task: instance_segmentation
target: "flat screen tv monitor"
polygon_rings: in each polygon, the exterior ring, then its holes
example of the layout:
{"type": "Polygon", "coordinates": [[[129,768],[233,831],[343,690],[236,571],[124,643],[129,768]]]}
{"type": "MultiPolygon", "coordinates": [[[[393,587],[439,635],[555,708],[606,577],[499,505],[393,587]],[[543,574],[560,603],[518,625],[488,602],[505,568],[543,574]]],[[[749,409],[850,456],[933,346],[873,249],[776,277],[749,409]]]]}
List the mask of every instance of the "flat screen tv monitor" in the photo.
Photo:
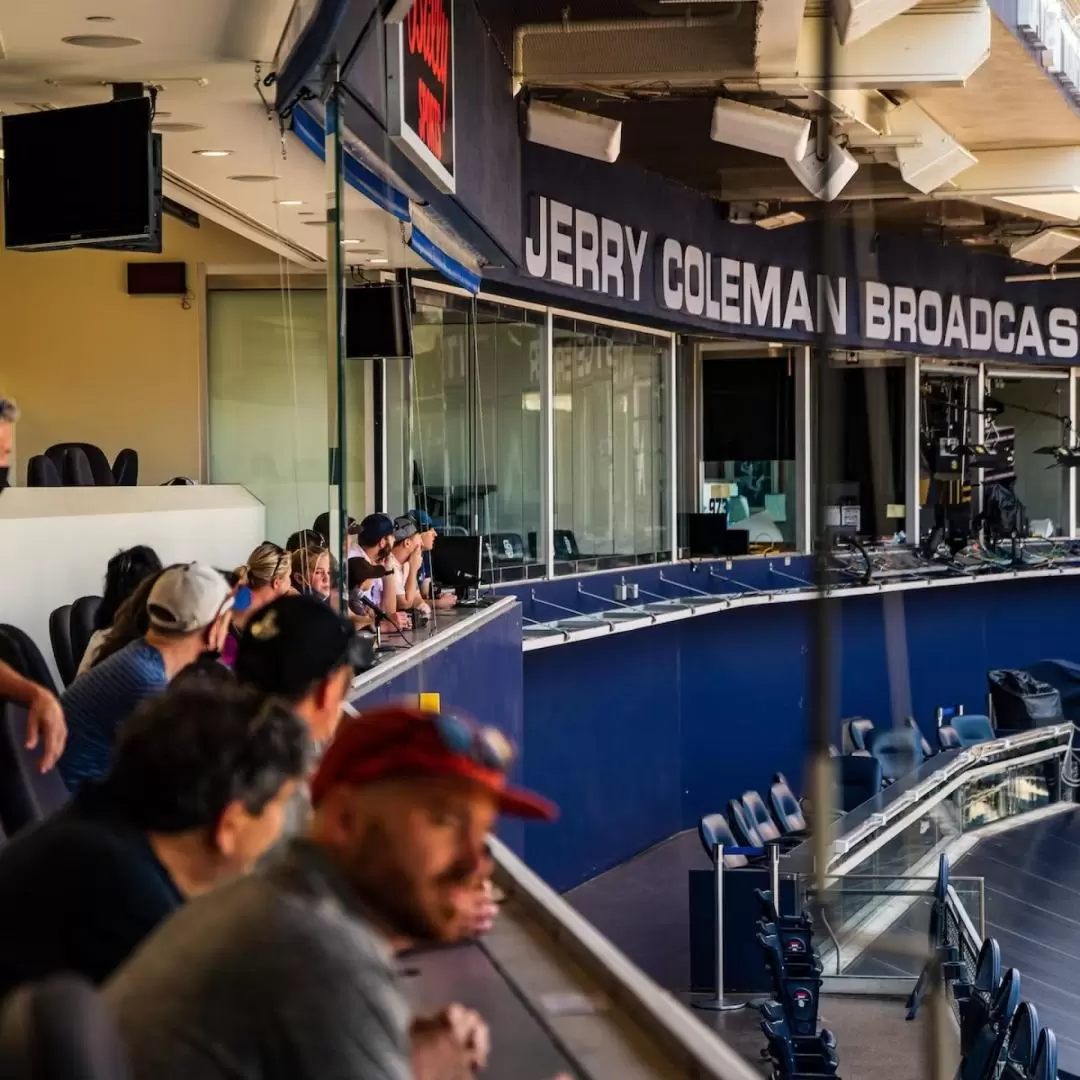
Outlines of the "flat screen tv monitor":
{"type": "Polygon", "coordinates": [[[349,287],[345,293],[346,354],[347,359],[392,358],[404,358],[412,355],[407,290],[395,282],[349,287]]]}
{"type": "Polygon", "coordinates": [[[153,236],[155,225],[155,161],[150,98],[142,97],[74,108],[3,116],[5,247],[18,250],[40,250],[100,244],[144,243],[153,236]]]}
{"type": "Polygon", "coordinates": [[[432,551],[432,577],[437,585],[458,589],[469,587],[476,588],[480,580],[481,564],[482,538],[475,536],[454,536],[440,535],[432,551]]]}

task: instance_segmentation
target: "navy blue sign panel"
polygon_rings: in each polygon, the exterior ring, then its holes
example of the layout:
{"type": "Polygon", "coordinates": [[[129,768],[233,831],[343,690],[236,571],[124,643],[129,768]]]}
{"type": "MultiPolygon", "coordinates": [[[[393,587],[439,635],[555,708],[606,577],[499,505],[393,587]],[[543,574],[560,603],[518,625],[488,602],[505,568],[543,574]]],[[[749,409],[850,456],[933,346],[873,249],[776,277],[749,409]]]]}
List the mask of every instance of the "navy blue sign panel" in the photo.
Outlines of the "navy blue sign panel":
{"type": "Polygon", "coordinates": [[[771,231],[726,222],[717,203],[650,174],[599,163],[533,145],[523,147],[525,234],[521,285],[580,304],[601,305],[621,314],[725,334],[798,342],[810,341],[823,320],[828,320],[838,347],[894,350],[925,355],[1066,364],[1080,363],[1080,289],[1075,282],[1007,283],[1004,276],[1032,271],[1032,266],[872,230],[845,230],[838,238],[841,273],[825,281],[811,272],[814,226],[802,224],[771,231]]]}

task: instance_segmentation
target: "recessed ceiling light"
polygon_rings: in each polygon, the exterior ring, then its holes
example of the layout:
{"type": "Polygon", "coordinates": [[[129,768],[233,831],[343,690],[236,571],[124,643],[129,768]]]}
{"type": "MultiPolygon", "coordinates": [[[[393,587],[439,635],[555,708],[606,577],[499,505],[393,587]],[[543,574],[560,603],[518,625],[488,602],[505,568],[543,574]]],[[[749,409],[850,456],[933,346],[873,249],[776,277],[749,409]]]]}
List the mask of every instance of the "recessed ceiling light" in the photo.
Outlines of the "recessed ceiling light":
{"type": "Polygon", "coordinates": [[[110,23],[115,21],[114,17],[106,15],[91,15],[86,17],[86,21],[97,23],[110,23]]]}
{"type": "Polygon", "coordinates": [[[258,174],[238,174],[227,177],[227,179],[237,182],[248,183],[263,183],[276,181],[278,177],[272,175],[258,174]]]}
{"type": "Polygon", "coordinates": [[[84,34],[62,37],[62,41],[67,44],[80,47],[103,49],[111,49],[137,46],[142,44],[141,40],[129,37],[109,35],[84,34]]]}
{"type": "Polygon", "coordinates": [[[212,158],[221,158],[226,157],[232,154],[232,150],[197,150],[192,152],[198,156],[202,156],[212,158]]]}
{"type": "Polygon", "coordinates": [[[307,210],[302,211],[298,211],[298,216],[314,216],[315,211],[307,210]]]}
{"type": "Polygon", "coordinates": [[[386,258],[379,257],[375,258],[373,257],[369,260],[371,264],[386,264],[390,261],[386,258]]]}
{"type": "Polygon", "coordinates": [[[288,200],[276,200],[276,205],[287,207],[303,206],[303,200],[286,199],[288,200]]]}
{"type": "Polygon", "coordinates": [[[326,226],[329,222],[325,219],[319,219],[321,220],[307,221],[303,223],[306,226],[326,226]]]}
{"type": "MultiPolygon", "coordinates": [[[[189,133],[203,130],[204,125],[192,122],[172,121],[156,121],[154,125],[155,130],[166,133],[189,133]]],[[[163,115],[159,113],[158,116],[163,115]]]]}
{"type": "Polygon", "coordinates": [[[357,245],[363,241],[359,239],[345,239],[341,242],[345,245],[357,245]]]}

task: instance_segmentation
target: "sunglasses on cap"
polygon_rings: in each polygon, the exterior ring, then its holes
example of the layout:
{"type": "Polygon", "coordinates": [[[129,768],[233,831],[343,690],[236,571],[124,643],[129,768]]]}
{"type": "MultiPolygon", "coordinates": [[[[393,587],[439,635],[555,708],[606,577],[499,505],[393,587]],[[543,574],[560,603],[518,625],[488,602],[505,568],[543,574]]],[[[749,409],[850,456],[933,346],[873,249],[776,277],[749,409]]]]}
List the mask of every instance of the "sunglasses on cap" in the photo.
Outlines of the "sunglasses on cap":
{"type": "MultiPolygon", "coordinates": [[[[450,713],[423,712],[423,717],[432,724],[445,749],[454,754],[465,757],[480,767],[502,773],[509,771],[516,757],[514,745],[501,731],[493,727],[477,725],[467,718],[450,713]]],[[[369,759],[399,744],[411,741],[416,734],[415,721],[403,725],[401,729],[388,735],[386,739],[368,748],[366,752],[369,759]]],[[[362,720],[363,715],[350,709],[351,714],[362,720]]]]}

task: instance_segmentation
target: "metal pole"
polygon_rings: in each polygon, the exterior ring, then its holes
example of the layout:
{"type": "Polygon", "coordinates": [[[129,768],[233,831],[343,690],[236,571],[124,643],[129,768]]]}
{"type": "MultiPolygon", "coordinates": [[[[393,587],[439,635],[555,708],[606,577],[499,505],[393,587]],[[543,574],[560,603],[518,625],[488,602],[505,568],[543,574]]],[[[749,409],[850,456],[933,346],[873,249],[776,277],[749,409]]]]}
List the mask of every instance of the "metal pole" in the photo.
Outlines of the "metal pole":
{"type": "Polygon", "coordinates": [[[780,882],[780,873],[779,869],[780,855],[778,843],[769,844],[770,874],[770,887],[774,908],[778,917],[778,919],[781,915],[780,882]]]}
{"type": "Polygon", "coordinates": [[[718,843],[714,848],[713,854],[714,860],[715,940],[715,997],[693,1002],[695,1007],[707,1010],[724,1012],[741,1010],[746,1007],[746,1003],[729,1003],[724,1001],[723,978],[723,939],[724,933],[723,864],[723,843],[718,843]]]}

